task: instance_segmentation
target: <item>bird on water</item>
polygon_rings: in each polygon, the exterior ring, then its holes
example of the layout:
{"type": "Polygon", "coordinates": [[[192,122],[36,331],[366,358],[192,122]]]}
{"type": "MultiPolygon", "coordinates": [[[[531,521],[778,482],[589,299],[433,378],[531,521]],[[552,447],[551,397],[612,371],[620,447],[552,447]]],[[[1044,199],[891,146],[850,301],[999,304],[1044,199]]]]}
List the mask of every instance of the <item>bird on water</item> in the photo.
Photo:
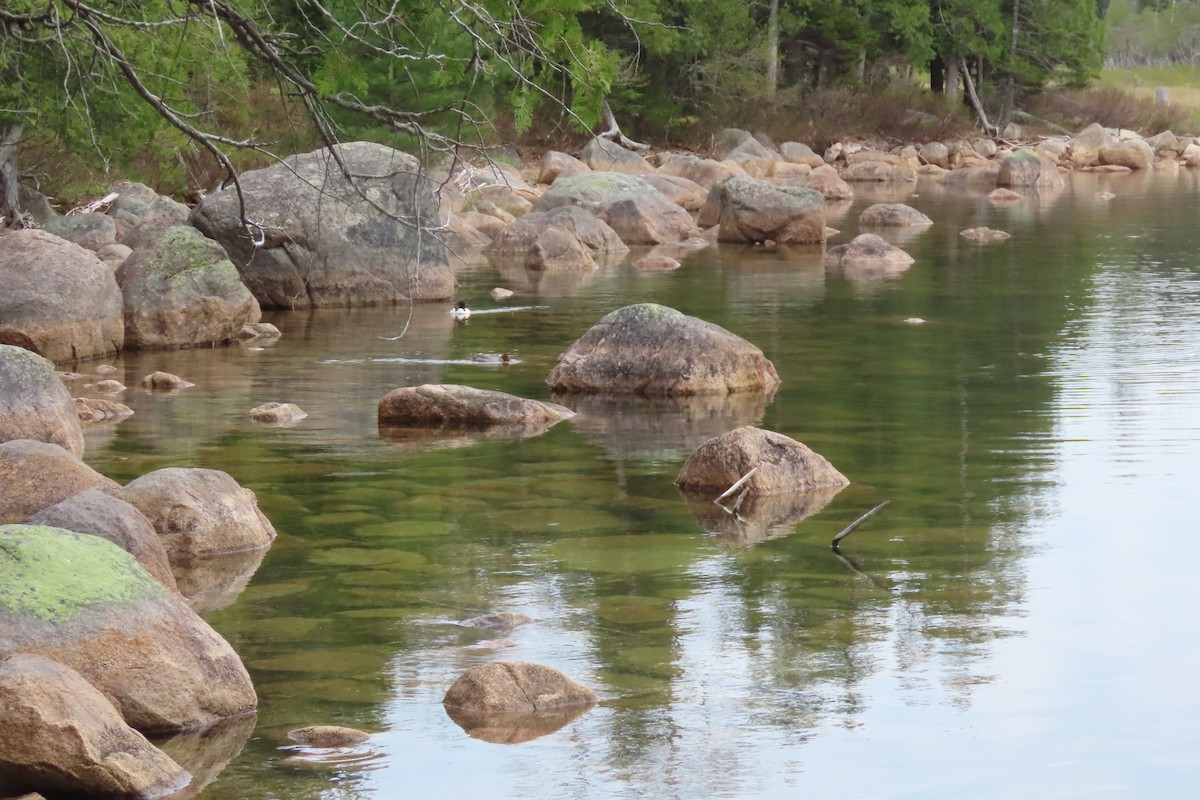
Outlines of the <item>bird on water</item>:
{"type": "Polygon", "coordinates": [[[470,309],[466,305],[464,301],[459,301],[451,309],[449,313],[456,319],[460,320],[464,320],[470,317],[471,313],[470,309]]]}

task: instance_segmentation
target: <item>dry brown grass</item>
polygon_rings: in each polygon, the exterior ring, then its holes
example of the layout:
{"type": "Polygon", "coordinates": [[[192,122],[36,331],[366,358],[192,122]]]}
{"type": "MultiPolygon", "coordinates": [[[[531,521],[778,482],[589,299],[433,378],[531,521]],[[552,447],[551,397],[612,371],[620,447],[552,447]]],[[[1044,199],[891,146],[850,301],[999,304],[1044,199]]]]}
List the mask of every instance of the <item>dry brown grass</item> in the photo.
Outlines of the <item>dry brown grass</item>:
{"type": "Polygon", "coordinates": [[[1180,104],[1174,99],[1167,105],[1155,103],[1152,89],[1136,94],[1124,89],[1112,87],[1094,87],[1082,91],[1048,90],[1042,93],[1030,107],[1034,115],[1063,126],[1068,130],[1075,131],[1097,122],[1104,126],[1134,130],[1144,135],[1151,135],[1167,130],[1184,133],[1200,130],[1200,112],[1180,104]]]}

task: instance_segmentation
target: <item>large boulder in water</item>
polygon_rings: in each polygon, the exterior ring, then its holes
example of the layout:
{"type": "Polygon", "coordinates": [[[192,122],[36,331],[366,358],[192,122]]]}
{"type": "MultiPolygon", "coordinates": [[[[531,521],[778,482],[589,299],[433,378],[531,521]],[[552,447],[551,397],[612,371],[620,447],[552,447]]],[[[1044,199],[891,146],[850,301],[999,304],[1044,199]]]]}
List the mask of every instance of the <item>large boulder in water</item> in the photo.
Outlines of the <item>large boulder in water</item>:
{"type": "Polygon", "coordinates": [[[0,660],[0,794],[8,795],[10,789],[29,790],[74,796],[144,798],[160,797],[186,787],[191,775],[127,724],[106,697],[73,669],[41,655],[15,654],[0,660]]]}
{"type": "Polygon", "coordinates": [[[252,491],[241,486],[228,474],[217,470],[197,468],[165,468],[150,472],[128,483],[120,492],[121,498],[139,510],[157,531],[172,563],[185,562],[193,559],[267,547],[277,535],[274,528],[258,508],[256,496],[252,491]]]}
{"type": "Polygon", "coordinates": [[[873,234],[860,234],[848,243],[834,247],[827,251],[823,262],[828,271],[839,272],[854,277],[882,276],[901,273],[915,262],[912,256],[878,236],[873,234]]]}
{"type": "Polygon", "coordinates": [[[754,178],[735,176],[724,181],[715,188],[719,195],[719,220],[720,228],[718,239],[721,243],[758,243],[770,240],[780,244],[819,244],[825,239],[825,200],[817,190],[801,187],[778,187],[754,178]]]}
{"type": "Polygon", "coordinates": [[[116,276],[124,297],[124,313],[127,347],[133,349],[171,349],[227,343],[237,340],[244,324],[258,322],[261,316],[259,305],[220,246],[190,226],[179,225],[167,228],[134,251],[118,268],[116,276]]]}
{"type": "Polygon", "coordinates": [[[125,551],[104,539],[45,526],[0,525],[0,600],[0,658],[17,653],[41,654],[73,669],[108,698],[128,724],[143,733],[191,729],[255,711],[257,700],[248,673],[228,643],[192,611],[182,597],[166,589],[125,551]]]}
{"type": "Polygon", "coordinates": [[[1055,163],[1047,156],[1036,153],[1030,150],[1022,149],[1004,158],[1001,162],[997,178],[997,185],[1003,187],[1030,187],[1059,188],[1064,187],[1064,181],[1055,163]]]}
{"type": "Polygon", "coordinates": [[[26,520],[26,524],[49,526],[96,536],[109,540],[131,554],[147,571],[171,590],[177,590],[176,583],[164,545],[150,522],[133,506],[103,488],[92,488],[78,493],[44,509],[26,520]]]}
{"type": "Polygon", "coordinates": [[[578,206],[568,205],[545,211],[535,211],[518,218],[495,236],[489,250],[490,254],[501,257],[514,257],[523,263],[534,262],[534,266],[540,269],[596,269],[595,259],[614,253],[624,253],[629,249],[610,226],[578,206]],[[573,257],[566,259],[549,258],[557,242],[559,251],[567,240],[577,246],[566,248],[573,257]],[[580,250],[585,250],[588,260],[580,257],[580,250]]]}
{"type": "Polygon", "coordinates": [[[0,235],[0,343],[23,347],[56,362],[90,358],[119,351],[124,343],[121,294],[110,270],[92,251],[41,230],[28,229],[0,235]]]}
{"type": "Polygon", "coordinates": [[[648,182],[638,176],[606,172],[594,172],[558,179],[536,204],[535,211],[547,211],[570,205],[579,206],[607,223],[626,244],[659,244],[681,241],[698,234],[698,230],[690,214],[685,209],[669,199],[648,182]]]}
{"type": "Polygon", "coordinates": [[[58,445],[79,456],[84,453],[84,442],[79,417],[72,397],[58,376],[51,362],[24,348],[0,344],[0,442],[18,439],[30,439],[58,445]]]}
{"type": "Polygon", "coordinates": [[[551,403],[517,397],[506,393],[452,384],[428,385],[393,389],[382,398],[378,406],[378,423],[380,427],[400,427],[484,429],[497,427],[518,429],[522,431],[545,430],[557,423],[575,415],[570,409],[551,403]]]}
{"type": "Polygon", "coordinates": [[[714,395],[751,391],[772,392],[780,382],[774,366],[757,347],[721,327],[657,304],[642,304],[624,307],[605,316],[562,354],[547,381],[554,392],[566,394],[633,394],[649,396],[714,395]]]}
{"type": "Polygon", "coordinates": [[[751,426],[746,426],[709,440],[696,449],[684,464],[675,482],[681,489],[690,492],[711,492],[717,497],[753,470],[753,475],[742,485],[749,497],[844,486],[850,481],[825,459],[802,443],[781,434],[751,426]]]}
{"type": "Polygon", "coordinates": [[[863,210],[859,219],[860,227],[892,227],[925,226],[932,225],[933,221],[923,213],[912,207],[902,203],[876,203],[863,210]]]}
{"type": "Polygon", "coordinates": [[[32,440],[12,440],[0,444],[0,523],[23,522],[31,516],[75,494],[96,487],[114,491],[120,487],[117,483],[97,472],[72,453],[56,445],[32,440]]]}
{"type": "Polygon", "coordinates": [[[291,157],[271,167],[241,174],[240,181],[258,242],[243,228],[237,195],[233,186],[208,196],[193,210],[190,221],[205,234],[220,243],[241,272],[244,282],[263,307],[292,309],[390,304],[406,300],[442,300],[453,296],[455,284],[444,246],[430,229],[439,224],[436,186],[413,156],[378,144],[357,142],[337,145],[337,152],[354,180],[351,185],[328,149],[291,157]]]}

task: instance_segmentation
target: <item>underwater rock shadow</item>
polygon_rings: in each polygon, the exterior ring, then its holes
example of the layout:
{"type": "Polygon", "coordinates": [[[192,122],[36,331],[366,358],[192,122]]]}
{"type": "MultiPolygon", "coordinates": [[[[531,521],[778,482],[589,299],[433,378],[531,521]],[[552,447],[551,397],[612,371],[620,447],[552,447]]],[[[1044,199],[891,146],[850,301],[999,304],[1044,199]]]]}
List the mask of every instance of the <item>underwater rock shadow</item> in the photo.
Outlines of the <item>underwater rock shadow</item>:
{"type": "Polygon", "coordinates": [[[745,497],[738,505],[735,496],[727,499],[724,505],[715,503],[709,495],[680,492],[697,523],[708,533],[714,534],[732,543],[750,545],[789,535],[794,531],[797,523],[823,510],[845,486],[819,488],[808,491],[745,497]]]}
{"type": "Polygon", "coordinates": [[[460,709],[444,705],[448,717],[472,738],[496,744],[519,744],[556,732],[575,719],[592,709],[594,703],[560,710],[525,714],[476,714],[464,712],[460,709]]]}

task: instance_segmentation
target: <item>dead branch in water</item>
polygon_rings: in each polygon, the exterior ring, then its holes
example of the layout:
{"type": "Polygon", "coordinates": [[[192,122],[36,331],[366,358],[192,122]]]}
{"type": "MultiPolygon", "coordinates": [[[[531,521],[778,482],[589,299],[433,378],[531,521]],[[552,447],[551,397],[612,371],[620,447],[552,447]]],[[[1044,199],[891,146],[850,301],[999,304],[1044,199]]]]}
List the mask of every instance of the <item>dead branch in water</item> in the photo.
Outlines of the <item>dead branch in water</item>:
{"type": "Polygon", "coordinates": [[[712,502],[719,504],[726,498],[732,494],[746,483],[757,471],[758,467],[756,466],[749,471],[712,502]]]}
{"type": "Polygon", "coordinates": [[[860,526],[865,521],[890,503],[890,501],[885,500],[861,516],[837,534],[833,539],[831,543],[831,548],[835,553],[839,553],[839,543],[847,536],[860,526]]]}

